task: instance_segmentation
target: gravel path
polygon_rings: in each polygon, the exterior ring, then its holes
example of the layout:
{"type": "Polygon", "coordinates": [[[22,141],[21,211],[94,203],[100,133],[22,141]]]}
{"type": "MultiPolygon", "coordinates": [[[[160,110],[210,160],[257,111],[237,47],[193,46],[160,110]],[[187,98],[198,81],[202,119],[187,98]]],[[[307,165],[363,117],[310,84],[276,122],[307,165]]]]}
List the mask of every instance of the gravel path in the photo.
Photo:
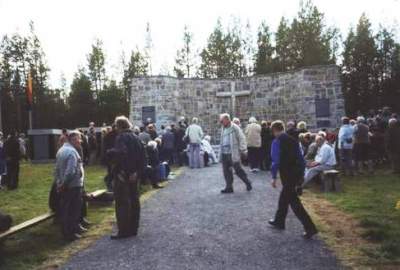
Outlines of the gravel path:
{"type": "Polygon", "coordinates": [[[142,205],[141,227],[137,237],[113,242],[107,235],[96,242],[89,248],[72,257],[61,269],[139,269],[164,270],[197,269],[201,270],[214,269],[244,270],[249,269],[308,269],[341,269],[335,257],[318,238],[310,241],[303,240],[301,236],[303,231],[300,223],[290,211],[285,231],[277,231],[268,227],[267,222],[273,215],[276,209],[279,192],[270,188],[270,176],[266,173],[248,174],[253,183],[253,191],[247,192],[243,183],[235,177],[235,193],[223,195],[218,192],[225,186],[220,165],[216,165],[210,168],[191,170],[187,169],[184,173],[165,188],[154,195],[142,205]]]}

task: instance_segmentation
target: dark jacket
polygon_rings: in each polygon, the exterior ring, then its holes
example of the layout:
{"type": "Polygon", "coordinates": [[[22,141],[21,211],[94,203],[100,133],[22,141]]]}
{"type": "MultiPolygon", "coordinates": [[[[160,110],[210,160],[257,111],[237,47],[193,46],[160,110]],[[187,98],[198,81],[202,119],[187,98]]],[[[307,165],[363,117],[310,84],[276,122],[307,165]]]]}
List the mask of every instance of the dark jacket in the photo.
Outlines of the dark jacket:
{"type": "Polygon", "coordinates": [[[300,147],[297,141],[286,133],[282,133],[278,138],[275,138],[272,144],[271,155],[272,163],[271,170],[272,176],[276,179],[278,171],[279,171],[281,177],[282,185],[295,185],[302,181],[304,176],[305,166],[305,161],[300,150],[300,147]]]}
{"type": "Polygon", "coordinates": [[[174,149],[175,145],[175,135],[170,131],[166,131],[162,137],[162,145],[163,149],[166,149],[170,150],[174,149]]]}
{"type": "Polygon", "coordinates": [[[159,152],[157,148],[154,149],[153,147],[149,146],[147,146],[146,149],[148,161],[148,165],[149,165],[154,168],[154,167],[158,167],[160,163],[159,154],[159,152]]]}
{"type": "Polygon", "coordinates": [[[6,140],[4,144],[4,153],[7,160],[14,161],[19,161],[21,156],[20,148],[20,144],[18,138],[14,136],[12,136],[6,140]]]}
{"type": "Polygon", "coordinates": [[[185,131],[186,131],[184,127],[180,127],[176,129],[175,136],[175,146],[178,152],[182,152],[186,147],[187,146],[183,139],[185,135],[185,131]]]}
{"type": "Polygon", "coordinates": [[[117,135],[114,147],[107,152],[108,157],[111,159],[114,165],[114,170],[117,172],[122,171],[128,174],[138,173],[140,175],[144,172],[146,160],[144,149],[142,144],[136,135],[132,131],[126,130],[117,135]]]}
{"type": "Polygon", "coordinates": [[[390,153],[399,155],[400,153],[400,124],[398,123],[394,125],[389,127],[386,131],[385,136],[385,147],[387,152],[390,153]]]}
{"type": "Polygon", "coordinates": [[[262,127],[261,135],[262,143],[262,148],[265,149],[269,149],[273,140],[274,139],[270,128],[268,127],[262,127]]]}

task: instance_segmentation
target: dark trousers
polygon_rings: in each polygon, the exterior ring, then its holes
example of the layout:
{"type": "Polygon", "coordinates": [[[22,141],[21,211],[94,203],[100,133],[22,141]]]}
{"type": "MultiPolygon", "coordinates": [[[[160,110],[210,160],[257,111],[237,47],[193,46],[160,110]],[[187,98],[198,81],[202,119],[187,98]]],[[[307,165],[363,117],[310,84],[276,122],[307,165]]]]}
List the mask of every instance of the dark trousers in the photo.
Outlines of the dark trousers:
{"type": "Polygon", "coordinates": [[[248,157],[249,165],[251,169],[255,169],[255,168],[259,169],[261,164],[260,153],[260,148],[258,147],[248,147],[248,157]]]}
{"type": "Polygon", "coordinates": [[[234,169],[237,176],[247,185],[251,184],[250,183],[245,172],[242,167],[239,161],[234,163],[232,160],[231,154],[222,154],[222,158],[223,172],[226,184],[226,189],[233,189],[233,180],[234,180],[233,176],[233,172],[232,168],[234,169]]]}
{"type": "Polygon", "coordinates": [[[111,192],[113,190],[112,187],[112,168],[111,163],[110,165],[108,161],[107,163],[107,174],[104,178],[105,183],[107,190],[111,192]]]}
{"type": "Polygon", "coordinates": [[[61,196],[61,212],[62,232],[65,237],[69,237],[75,233],[77,233],[79,229],[79,224],[81,219],[82,213],[82,187],[75,187],[73,188],[68,188],[60,194],[61,196]]]}
{"type": "Polygon", "coordinates": [[[279,199],[278,209],[276,213],[275,218],[276,223],[280,225],[285,226],[285,222],[288,210],[289,204],[296,217],[300,220],[304,227],[305,231],[309,232],[317,229],[316,228],[310,217],[303,206],[297,194],[295,189],[295,185],[289,184],[285,185],[284,182],[285,182],[282,178],[283,187],[279,199]]]}
{"type": "Polygon", "coordinates": [[[18,186],[19,180],[19,176],[20,164],[19,160],[10,160],[8,161],[7,162],[7,175],[5,176],[6,180],[6,184],[9,189],[16,189],[18,186]]]}
{"type": "Polygon", "coordinates": [[[113,191],[114,189],[115,207],[118,232],[119,235],[124,236],[136,235],[139,227],[140,212],[139,189],[138,179],[134,183],[128,182],[128,179],[124,179],[125,181],[123,182],[117,179],[114,179],[114,184],[113,191]]]}
{"type": "Polygon", "coordinates": [[[261,166],[260,166],[262,170],[266,170],[269,171],[271,166],[271,161],[270,154],[271,152],[270,147],[264,146],[262,146],[260,150],[260,152],[261,166]]]}

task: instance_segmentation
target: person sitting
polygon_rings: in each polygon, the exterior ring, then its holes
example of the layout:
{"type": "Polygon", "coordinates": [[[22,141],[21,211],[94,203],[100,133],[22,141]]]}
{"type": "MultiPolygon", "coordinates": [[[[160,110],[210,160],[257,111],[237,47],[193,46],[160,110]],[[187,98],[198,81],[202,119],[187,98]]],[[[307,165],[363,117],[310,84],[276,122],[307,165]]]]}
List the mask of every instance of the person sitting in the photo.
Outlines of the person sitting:
{"type": "Polygon", "coordinates": [[[316,143],[319,148],[316,156],[314,161],[307,164],[307,169],[305,175],[303,186],[307,185],[313,178],[323,172],[323,171],[333,169],[336,164],[336,159],[334,149],[331,145],[328,144],[324,137],[317,135],[316,139],[316,143]]]}
{"type": "Polygon", "coordinates": [[[307,149],[307,153],[305,155],[305,160],[308,161],[313,161],[315,158],[317,154],[318,150],[318,146],[315,140],[316,136],[315,134],[310,134],[310,142],[311,142],[307,149]]]}
{"type": "Polygon", "coordinates": [[[159,152],[157,146],[157,142],[155,141],[150,141],[147,146],[146,149],[148,161],[148,164],[151,169],[148,176],[152,185],[153,188],[158,189],[163,188],[157,184],[160,182],[160,171],[159,173],[160,167],[159,152]]]}
{"type": "Polygon", "coordinates": [[[208,160],[211,160],[212,164],[214,164],[218,163],[218,161],[216,155],[216,154],[210,143],[211,139],[212,138],[208,135],[206,135],[202,141],[202,149],[208,156],[208,160]]]}

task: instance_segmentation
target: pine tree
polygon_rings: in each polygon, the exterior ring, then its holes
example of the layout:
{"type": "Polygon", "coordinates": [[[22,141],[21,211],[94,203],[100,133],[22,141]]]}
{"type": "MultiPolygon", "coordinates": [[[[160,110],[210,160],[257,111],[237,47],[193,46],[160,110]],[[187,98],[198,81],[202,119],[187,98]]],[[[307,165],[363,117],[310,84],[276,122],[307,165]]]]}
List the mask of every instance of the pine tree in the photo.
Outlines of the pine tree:
{"type": "Polygon", "coordinates": [[[273,57],[274,49],[271,43],[271,34],[268,27],[264,21],[260,26],[258,31],[257,46],[257,52],[255,56],[255,61],[254,68],[255,74],[265,74],[269,73],[273,71],[273,57]]]}
{"type": "Polygon", "coordinates": [[[105,55],[103,51],[103,44],[100,39],[96,39],[92,45],[92,49],[90,53],[89,53],[87,57],[89,74],[91,82],[95,92],[96,96],[98,95],[101,90],[103,90],[104,85],[106,81],[105,59],[105,55]]]}
{"type": "Polygon", "coordinates": [[[177,77],[181,78],[186,77],[190,77],[193,73],[194,75],[193,68],[195,67],[194,58],[195,58],[193,48],[193,33],[190,32],[187,26],[185,26],[183,36],[183,47],[179,50],[177,51],[177,55],[175,59],[174,73],[175,73],[177,77]]]}

